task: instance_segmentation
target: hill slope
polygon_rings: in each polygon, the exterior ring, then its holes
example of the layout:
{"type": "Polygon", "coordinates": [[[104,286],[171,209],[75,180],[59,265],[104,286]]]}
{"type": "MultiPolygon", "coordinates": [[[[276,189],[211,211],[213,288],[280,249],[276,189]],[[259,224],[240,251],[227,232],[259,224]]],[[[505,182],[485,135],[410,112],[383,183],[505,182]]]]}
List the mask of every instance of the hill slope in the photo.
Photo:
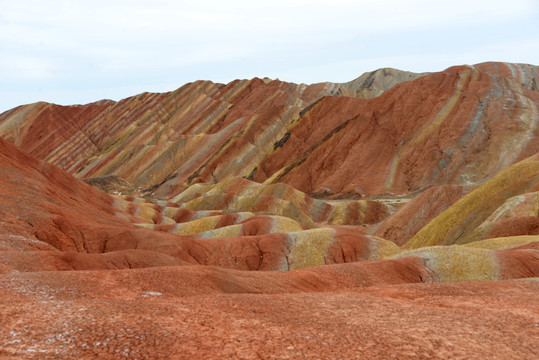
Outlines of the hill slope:
{"type": "Polygon", "coordinates": [[[238,80],[226,85],[199,81],[167,94],[141,94],[119,102],[107,101],[67,107],[41,103],[18,107],[0,116],[0,358],[167,358],[174,357],[231,358],[355,358],[359,355],[366,358],[536,358],[537,341],[539,256],[539,167],[537,67],[519,64],[489,63],[451,68],[439,73],[413,74],[390,69],[377,70],[346,84],[299,85],[266,79],[238,80]]]}
{"type": "MultiPolygon", "coordinates": [[[[487,179],[508,166],[539,151],[537,139],[538,95],[535,83],[538,70],[535,66],[498,63],[486,63],[473,66],[454,67],[443,72],[417,76],[404,73],[400,78],[385,70],[370,75],[372,90],[389,78],[387,86],[398,83],[373,99],[337,96],[351,83],[344,85],[326,83],[307,86],[259,79],[236,81],[226,85],[203,82],[189,84],[171,93],[143,94],[118,102],[104,101],[83,106],[63,107],[42,103],[20,107],[0,115],[0,135],[36,156],[60,167],[80,178],[115,175],[142,189],[149,189],[159,197],[173,197],[190,185],[200,182],[215,183],[230,177],[243,177],[266,183],[283,182],[309,194],[342,198],[380,195],[386,193],[407,194],[435,185],[464,185],[487,179]]],[[[366,86],[364,78],[357,86],[366,86]]]]}

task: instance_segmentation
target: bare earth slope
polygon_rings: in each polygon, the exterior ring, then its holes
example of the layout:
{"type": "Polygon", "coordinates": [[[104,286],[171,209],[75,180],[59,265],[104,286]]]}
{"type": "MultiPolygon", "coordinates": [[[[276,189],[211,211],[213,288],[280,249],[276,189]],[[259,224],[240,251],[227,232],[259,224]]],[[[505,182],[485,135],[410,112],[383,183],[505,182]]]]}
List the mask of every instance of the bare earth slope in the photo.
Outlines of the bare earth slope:
{"type": "Polygon", "coordinates": [[[65,107],[42,103],[20,107],[0,115],[0,135],[38,157],[54,164],[81,178],[115,175],[141,188],[151,188],[157,196],[174,197],[188,185],[199,182],[217,183],[231,177],[246,177],[261,182],[284,182],[306,193],[341,197],[378,195],[386,193],[407,194],[429,186],[446,184],[463,185],[487,179],[508,166],[538,151],[537,130],[539,93],[534,86],[538,70],[535,66],[500,63],[486,63],[473,66],[462,66],[418,77],[381,70],[370,85],[372,90],[386,79],[394,85],[373,99],[337,96],[346,85],[325,83],[306,86],[259,79],[236,81],[226,85],[203,82],[189,84],[171,93],[139,95],[116,103],[107,101],[81,106],[65,107]]]}
{"type": "Polygon", "coordinates": [[[288,141],[262,161],[255,180],[271,183],[277,181],[287,183],[304,192],[320,194],[355,194],[372,196],[386,193],[407,194],[430,186],[447,184],[464,185],[489,178],[510,165],[539,151],[537,134],[539,92],[527,88],[527,78],[538,71],[535,67],[500,64],[481,64],[474,66],[455,67],[394,86],[378,97],[369,100],[343,97],[325,97],[307,110],[289,129],[288,141]],[[508,68],[514,70],[514,75],[507,77],[508,68]]]}
{"type": "Polygon", "coordinates": [[[225,85],[199,81],[165,94],[142,94],[117,102],[106,100],[87,105],[64,106],[36,102],[0,115],[0,359],[104,358],[109,359],[229,358],[458,359],[535,359],[539,346],[539,167],[537,67],[523,64],[486,63],[473,66],[456,66],[439,73],[415,74],[384,68],[345,84],[298,85],[269,79],[238,80],[225,85]]]}

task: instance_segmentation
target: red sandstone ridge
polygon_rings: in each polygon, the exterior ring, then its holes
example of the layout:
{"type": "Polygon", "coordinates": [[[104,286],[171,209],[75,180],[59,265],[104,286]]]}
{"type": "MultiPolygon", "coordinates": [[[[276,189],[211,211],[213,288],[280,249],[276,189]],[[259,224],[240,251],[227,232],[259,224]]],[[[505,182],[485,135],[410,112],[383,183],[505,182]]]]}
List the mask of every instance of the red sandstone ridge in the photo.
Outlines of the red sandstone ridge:
{"type": "Polygon", "coordinates": [[[0,115],[0,135],[25,149],[81,178],[115,175],[142,189],[149,189],[160,197],[173,197],[193,183],[216,183],[231,177],[245,177],[260,182],[284,182],[304,192],[319,196],[344,198],[387,194],[408,194],[435,185],[465,185],[487,179],[506,167],[538,151],[537,132],[537,103],[539,95],[535,88],[536,66],[499,63],[485,63],[472,66],[454,67],[438,73],[415,75],[386,70],[374,73],[347,84],[322,83],[308,86],[259,79],[236,81],[226,85],[201,82],[189,84],[172,93],[158,94],[143,94],[115,103],[108,101],[83,106],[63,107],[41,103],[21,107],[0,115]],[[345,89],[385,89],[380,96],[370,99],[343,96],[345,89]]]}
{"type": "Polygon", "coordinates": [[[378,97],[371,99],[325,97],[307,110],[289,130],[288,141],[262,162],[254,179],[268,183],[278,181],[287,183],[302,191],[318,194],[353,194],[374,195],[387,193],[406,194],[431,186],[444,184],[465,185],[489,178],[513,163],[539,151],[538,132],[537,128],[539,93],[525,86],[537,69],[532,67],[503,64],[480,64],[475,66],[455,67],[394,86],[378,97]],[[517,69],[517,76],[507,77],[507,68],[517,69]]]}
{"type": "Polygon", "coordinates": [[[310,233],[304,231],[302,226],[291,218],[271,215],[257,216],[252,213],[224,214],[217,212],[180,209],[178,203],[153,204],[132,202],[109,196],[45,162],[34,159],[0,138],[0,193],[2,197],[0,237],[0,249],[4,251],[0,265],[0,272],[79,269],[118,268],[194,264],[214,265],[245,270],[289,270],[292,265],[334,263],[379,258],[387,244],[367,236],[329,229],[312,229],[310,233]],[[313,262],[298,255],[296,248],[308,234],[316,234],[321,231],[325,235],[324,244],[332,250],[326,254],[326,247],[312,248],[320,253],[320,258],[313,262]],[[346,253],[346,258],[335,258],[331,252],[346,253]]]}
{"type": "Polygon", "coordinates": [[[399,246],[403,245],[414,235],[426,225],[434,218],[452,205],[464,194],[465,190],[463,186],[442,185],[433,187],[426,190],[412,199],[401,208],[392,216],[382,221],[375,227],[369,230],[370,233],[395,242],[399,246]]]}
{"type": "MultiPolygon", "coordinates": [[[[90,258],[80,254],[103,253],[117,238],[124,242],[144,236],[141,229],[130,224],[141,220],[114,207],[114,199],[47,163],[33,159],[4,140],[0,138],[0,192],[2,196],[1,216],[3,220],[0,230],[0,247],[4,255],[9,252],[8,260],[12,263],[18,263],[17,257],[28,257],[27,251],[34,254],[28,258],[40,258],[42,253],[46,257],[68,259],[70,263],[79,258],[83,262],[90,258]]],[[[128,252],[109,256],[102,259],[124,258],[128,260],[119,263],[120,268],[129,267],[130,258],[137,263],[137,252],[128,252]]],[[[150,256],[146,253],[141,254],[142,262],[148,262],[153,256],[157,264],[170,263],[170,259],[156,254],[150,256]]],[[[195,262],[186,254],[179,253],[174,264],[180,264],[186,261],[195,262]]],[[[44,264],[44,269],[51,269],[51,264],[44,264]]],[[[33,263],[29,267],[35,269],[37,264],[33,263]]],[[[97,263],[102,260],[93,257],[97,263]]],[[[8,265],[0,264],[0,269],[8,265]]],[[[81,267],[74,263],[73,268],[81,267]]],[[[152,236],[154,232],[146,232],[152,236]]]]}
{"type": "Polygon", "coordinates": [[[88,105],[64,106],[42,103],[19,107],[0,115],[0,249],[0,359],[76,359],[263,358],[535,359],[539,342],[539,253],[539,168],[537,67],[519,64],[487,63],[449,68],[441,73],[415,74],[384,68],[345,84],[299,85],[266,79],[238,80],[225,85],[199,81],[167,94],[142,94],[117,102],[107,100],[88,105]]]}

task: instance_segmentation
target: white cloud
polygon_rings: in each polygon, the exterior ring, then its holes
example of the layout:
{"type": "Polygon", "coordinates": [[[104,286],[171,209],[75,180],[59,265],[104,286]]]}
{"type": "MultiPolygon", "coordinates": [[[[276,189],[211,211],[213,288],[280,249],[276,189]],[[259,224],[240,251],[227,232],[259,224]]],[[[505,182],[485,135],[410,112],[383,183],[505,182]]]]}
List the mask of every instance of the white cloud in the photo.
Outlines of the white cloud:
{"type": "Polygon", "coordinates": [[[405,55],[398,55],[338,61],[319,65],[295,68],[280,74],[285,79],[297,82],[346,82],[366,71],[386,67],[393,67],[398,64],[398,69],[415,72],[437,72],[456,65],[470,65],[490,61],[494,61],[518,63],[530,63],[529,58],[530,49],[539,49],[539,36],[538,38],[511,42],[505,42],[484,46],[479,46],[471,51],[455,53],[443,53],[429,52],[405,55]],[[330,79],[324,74],[334,74],[330,79]],[[313,78],[313,73],[318,75],[313,78]]]}
{"type": "Polygon", "coordinates": [[[19,55],[12,57],[4,57],[0,58],[0,74],[5,81],[11,79],[16,80],[44,80],[53,79],[55,74],[54,74],[57,69],[54,60],[21,55],[19,55]]]}
{"type": "MultiPolygon", "coordinates": [[[[508,58],[528,58],[527,62],[539,62],[539,49],[527,47],[527,56],[511,38],[531,42],[539,31],[537,17],[539,4],[534,0],[476,0],[433,1],[429,0],[335,0],[330,2],[317,0],[231,1],[115,0],[0,0],[0,91],[16,87],[34,93],[36,88],[81,89],[81,83],[96,90],[132,88],[126,79],[148,88],[157,83],[168,84],[200,78],[230,81],[233,77],[277,76],[285,80],[312,82],[321,79],[347,81],[362,72],[385,66],[438,68],[454,61],[471,63],[483,53],[493,59],[508,58]],[[489,38],[477,39],[478,31],[488,37],[489,31],[498,32],[501,26],[507,35],[504,39],[489,38]],[[480,42],[474,52],[474,42],[480,42]],[[524,31],[518,26],[528,26],[524,31]]],[[[3,98],[0,102],[0,112],[8,107],[3,98]]],[[[104,95],[118,98],[132,94],[118,92],[116,96],[104,95]]]]}

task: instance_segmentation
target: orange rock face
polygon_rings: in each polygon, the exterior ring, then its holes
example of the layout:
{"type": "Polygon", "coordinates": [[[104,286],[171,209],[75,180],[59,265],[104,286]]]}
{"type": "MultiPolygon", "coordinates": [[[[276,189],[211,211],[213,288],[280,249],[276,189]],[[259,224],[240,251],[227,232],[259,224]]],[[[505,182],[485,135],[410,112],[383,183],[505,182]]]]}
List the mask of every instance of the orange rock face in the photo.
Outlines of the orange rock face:
{"type": "Polygon", "coordinates": [[[375,235],[392,241],[400,246],[404,244],[431,220],[457,201],[463,195],[465,191],[463,186],[442,185],[433,187],[426,190],[413,198],[394,214],[378,224],[369,231],[375,235]]]}
{"type": "MultiPolygon", "coordinates": [[[[539,151],[536,140],[539,95],[534,86],[538,70],[535,66],[498,63],[486,63],[473,66],[461,66],[416,78],[404,75],[401,82],[388,72],[389,84],[398,83],[377,97],[369,99],[338,96],[349,84],[322,83],[309,86],[262,80],[236,81],[226,85],[201,82],[189,84],[172,93],[139,95],[116,103],[105,101],[83,106],[65,107],[42,103],[17,108],[0,116],[0,135],[33,154],[81,178],[114,175],[162,197],[173,197],[195,182],[216,183],[230,177],[244,177],[265,183],[284,182],[308,194],[344,198],[379,195],[388,193],[407,194],[435,185],[466,185],[489,178],[506,167],[539,151]]],[[[383,87],[383,79],[370,84],[383,87]]],[[[357,86],[367,86],[364,78],[357,86]]]]}
{"type": "Polygon", "coordinates": [[[535,359],[539,345],[539,221],[539,165],[537,67],[523,64],[485,63],[472,66],[457,66],[438,73],[411,74],[388,68],[365,74],[349,83],[294,84],[268,79],[237,80],[225,85],[199,81],[167,94],[145,93],[117,102],[107,100],[87,105],[61,106],[43,103],[21,106],[0,115],[0,359],[76,359],[263,358],[535,359]]]}
{"type": "MultiPolygon", "coordinates": [[[[290,130],[289,140],[260,165],[261,171],[257,180],[269,182],[278,181],[287,183],[302,191],[310,193],[378,195],[387,193],[406,194],[434,185],[450,184],[465,185],[491,177],[506,167],[539,151],[537,139],[537,106],[539,93],[521,85],[518,79],[524,75],[507,78],[500,74],[508,65],[479,64],[473,67],[456,67],[394,86],[378,97],[369,100],[350,98],[326,97],[312,106],[290,130]]],[[[529,68],[523,67],[517,71],[527,73],[529,68]]]]}

